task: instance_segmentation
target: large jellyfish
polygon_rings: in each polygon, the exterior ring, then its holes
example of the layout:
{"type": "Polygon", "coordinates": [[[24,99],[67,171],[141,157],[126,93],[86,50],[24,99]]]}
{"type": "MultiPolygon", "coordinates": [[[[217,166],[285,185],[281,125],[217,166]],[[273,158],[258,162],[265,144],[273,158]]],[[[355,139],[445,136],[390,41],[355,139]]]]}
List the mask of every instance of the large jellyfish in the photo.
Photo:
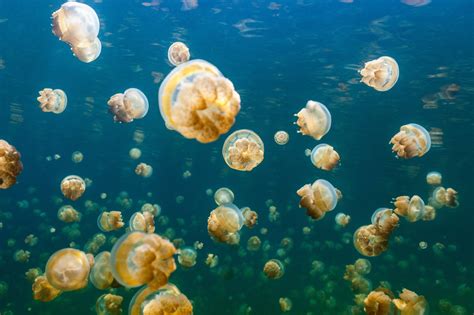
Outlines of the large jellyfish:
{"type": "Polygon", "coordinates": [[[20,174],[23,169],[23,165],[20,159],[21,156],[17,149],[4,140],[0,139],[0,189],[5,189],[9,188],[16,183],[16,177],[20,174]]]}
{"type": "Polygon", "coordinates": [[[80,60],[87,63],[94,61],[101,54],[101,43],[97,36],[100,28],[100,23],[96,12],[89,6],[85,4],[77,2],[67,2],[62,5],[60,9],[56,11],[52,14],[53,24],[53,33],[61,40],[69,44],[75,56],[80,60]]]}
{"type": "Polygon", "coordinates": [[[242,227],[244,223],[244,218],[240,210],[233,204],[224,204],[213,210],[210,214],[208,220],[208,231],[212,238],[217,241],[226,243],[231,244],[238,244],[240,239],[239,231],[242,227]]]}
{"type": "Polygon", "coordinates": [[[383,56],[379,58],[365,63],[364,68],[359,71],[362,77],[361,82],[362,82],[378,91],[388,91],[394,86],[398,79],[399,75],[399,68],[397,62],[392,58],[387,56],[383,56]]]}
{"type": "Polygon", "coordinates": [[[424,296],[420,296],[414,292],[407,289],[403,289],[399,295],[399,299],[393,299],[392,301],[400,312],[401,315],[421,315],[426,314],[427,308],[428,308],[428,304],[424,296]]]}
{"type": "Polygon", "coordinates": [[[336,207],[338,199],[336,190],[331,183],[327,181],[322,179],[318,179],[312,184],[307,184],[300,188],[297,193],[301,198],[299,206],[307,209],[307,214],[311,217],[316,220],[322,219],[327,211],[332,211],[336,207]]]}
{"type": "Polygon", "coordinates": [[[189,61],[190,57],[190,54],[189,49],[184,43],[180,42],[175,42],[169,47],[168,52],[168,59],[171,64],[175,66],[177,66],[185,62],[189,61]]]}
{"type": "Polygon", "coordinates": [[[179,290],[174,284],[168,284],[156,290],[148,287],[144,287],[135,294],[130,303],[129,311],[129,315],[153,315],[157,314],[162,315],[193,315],[193,306],[186,296],[182,293],[179,290]]]}
{"type": "Polygon", "coordinates": [[[43,275],[36,277],[32,286],[33,296],[34,299],[40,301],[44,302],[48,302],[53,300],[62,293],[62,291],[52,286],[44,275],[43,275]]]}
{"type": "Polygon", "coordinates": [[[113,115],[114,121],[127,123],[131,122],[135,119],[140,119],[146,116],[149,108],[148,100],[144,93],[140,90],[135,88],[129,88],[123,93],[118,93],[112,96],[107,103],[109,107],[109,112],[113,115]]]}
{"type": "Polygon", "coordinates": [[[376,291],[369,292],[369,295],[365,298],[364,303],[364,310],[366,314],[373,315],[389,315],[393,313],[392,300],[390,296],[386,294],[382,291],[376,291]]]}
{"type": "Polygon", "coordinates": [[[225,78],[215,66],[203,60],[193,60],[180,65],[170,72],[162,83],[159,90],[159,104],[161,114],[168,129],[175,130],[185,137],[191,139],[195,139],[200,142],[207,143],[217,140],[220,135],[226,133],[231,128],[240,109],[240,96],[235,90],[231,81],[225,78]]]}
{"type": "Polygon", "coordinates": [[[91,269],[90,274],[90,278],[89,276],[91,282],[96,288],[100,290],[104,290],[110,287],[114,280],[111,270],[111,263],[110,259],[111,255],[110,252],[105,251],[96,255],[94,259],[94,264],[91,269]]]}
{"type": "Polygon", "coordinates": [[[69,175],[62,180],[60,186],[62,192],[65,197],[69,199],[74,201],[81,197],[85,191],[86,187],[86,183],[85,182],[81,177],[74,175],[69,175]]]}
{"type": "Polygon", "coordinates": [[[100,214],[98,218],[97,223],[98,226],[101,231],[106,232],[117,230],[124,226],[124,224],[122,216],[120,211],[111,211],[109,212],[105,211],[100,214]]]}
{"type": "Polygon", "coordinates": [[[40,96],[36,99],[39,101],[41,110],[44,112],[52,112],[56,114],[62,113],[65,109],[67,105],[67,97],[64,91],[60,89],[54,89],[46,88],[38,92],[40,96]]]}
{"type": "Polygon", "coordinates": [[[412,123],[405,125],[401,126],[399,132],[391,138],[390,142],[393,146],[392,147],[392,151],[396,153],[398,157],[408,159],[412,158],[417,156],[420,157],[427,153],[430,149],[431,145],[431,139],[429,134],[427,130],[423,127],[417,124],[412,123]]]}
{"type": "Polygon", "coordinates": [[[230,168],[241,171],[250,171],[261,163],[264,158],[264,145],[261,139],[255,132],[245,129],[235,131],[235,132],[228,136],[223,146],[222,151],[223,156],[226,163],[230,168]]]}
{"type": "Polygon", "coordinates": [[[304,108],[299,111],[295,116],[298,117],[296,124],[301,128],[298,132],[304,135],[308,135],[312,137],[317,140],[319,140],[330,130],[331,126],[331,115],[329,111],[325,105],[319,102],[309,100],[304,108]]]}
{"type": "Polygon", "coordinates": [[[71,248],[65,248],[67,249],[62,249],[54,253],[49,259],[46,265],[45,274],[49,283],[58,290],[67,291],[77,290],[83,288],[87,285],[90,268],[90,263],[85,253],[79,250],[71,248]]]}
{"type": "Polygon", "coordinates": [[[329,171],[336,167],[339,164],[340,158],[339,154],[335,151],[333,147],[327,144],[320,144],[315,146],[311,152],[311,161],[313,165],[320,169],[329,171]]]}

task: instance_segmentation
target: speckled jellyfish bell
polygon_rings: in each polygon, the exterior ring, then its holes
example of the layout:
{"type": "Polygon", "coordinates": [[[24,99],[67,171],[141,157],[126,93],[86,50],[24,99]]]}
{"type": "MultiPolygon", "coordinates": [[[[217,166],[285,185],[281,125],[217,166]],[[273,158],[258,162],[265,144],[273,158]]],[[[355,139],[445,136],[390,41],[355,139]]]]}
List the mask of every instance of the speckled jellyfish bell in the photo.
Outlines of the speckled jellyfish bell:
{"type": "Polygon", "coordinates": [[[135,119],[140,119],[146,116],[149,108],[148,100],[144,93],[138,89],[134,88],[129,88],[123,93],[118,93],[112,96],[107,103],[109,107],[109,111],[114,117],[114,121],[127,123],[131,122],[135,119]]]}
{"type": "Polygon", "coordinates": [[[7,189],[14,185],[16,181],[17,176],[21,173],[23,169],[23,165],[21,161],[21,155],[16,148],[4,140],[0,139],[0,189],[7,189]]]}
{"type": "Polygon", "coordinates": [[[223,146],[222,151],[223,156],[226,163],[230,168],[241,171],[250,171],[261,163],[264,158],[264,144],[260,137],[254,132],[250,130],[242,129],[235,132],[228,136],[223,146]]]}
{"type": "Polygon", "coordinates": [[[178,66],[168,74],[162,83],[159,90],[159,103],[161,115],[168,129],[175,130],[187,139],[195,139],[200,142],[207,143],[217,140],[220,135],[226,133],[231,128],[240,109],[240,96],[235,90],[231,81],[224,77],[216,67],[204,60],[192,60],[178,66]]]}
{"type": "Polygon", "coordinates": [[[168,59],[171,64],[175,66],[176,66],[185,62],[189,61],[190,57],[190,54],[189,49],[184,43],[180,42],[175,42],[169,47],[168,52],[168,59]]]}
{"type": "Polygon", "coordinates": [[[60,9],[56,11],[52,14],[53,24],[53,33],[61,40],[69,44],[73,52],[78,59],[87,63],[94,61],[100,55],[101,49],[101,44],[98,38],[100,23],[96,12],[89,6],[85,4],[77,2],[67,2],[62,5],[60,9]]]}
{"type": "Polygon", "coordinates": [[[298,117],[296,124],[301,128],[298,132],[304,135],[308,135],[312,137],[317,140],[319,140],[330,130],[331,126],[331,115],[329,111],[325,105],[319,102],[309,100],[304,108],[299,111],[295,116],[298,117]]]}
{"type": "Polygon", "coordinates": [[[60,89],[54,89],[46,88],[38,92],[40,96],[36,99],[39,101],[41,110],[44,112],[51,112],[57,114],[62,113],[65,109],[67,105],[67,97],[64,91],[60,89]]]}
{"type": "Polygon", "coordinates": [[[318,179],[312,184],[307,184],[300,188],[297,193],[301,198],[299,206],[307,210],[307,215],[311,217],[316,220],[322,219],[326,212],[332,211],[337,205],[338,199],[336,190],[332,184],[327,181],[322,179],[318,179]]]}
{"type": "Polygon", "coordinates": [[[156,290],[146,287],[142,288],[135,294],[130,303],[128,315],[151,315],[155,314],[166,315],[193,315],[193,307],[191,303],[185,295],[181,293],[179,289],[174,285],[170,283],[156,290]]]}
{"type": "Polygon", "coordinates": [[[431,138],[427,130],[423,127],[417,124],[412,123],[405,125],[401,126],[399,132],[391,138],[390,142],[393,146],[392,147],[392,151],[396,153],[399,158],[409,159],[417,156],[420,157],[427,153],[431,147],[431,138]]]}
{"type": "Polygon", "coordinates": [[[81,197],[85,191],[86,190],[86,186],[85,182],[81,177],[74,175],[69,175],[62,180],[60,186],[62,192],[65,197],[69,199],[74,201],[81,197]]]}
{"type": "Polygon", "coordinates": [[[67,248],[55,252],[49,259],[46,265],[45,274],[49,283],[54,287],[62,291],[71,291],[83,288],[87,285],[90,268],[90,263],[85,253],[79,250],[71,248],[67,248]]]}
{"type": "Polygon", "coordinates": [[[339,164],[340,158],[339,154],[335,151],[333,147],[327,144],[320,144],[315,146],[311,152],[310,156],[312,164],[316,167],[320,169],[329,171],[335,168],[339,164]]]}
{"type": "Polygon", "coordinates": [[[382,57],[365,63],[364,68],[358,72],[362,75],[361,83],[362,82],[378,91],[387,91],[391,89],[396,83],[398,79],[399,75],[399,68],[397,62],[393,58],[386,56],[382,56],[382,57]]]}
{"type": "Polygon", "coordinates": [[[233,204],[223,204],[218,207],[211,212],[208,219],[208,231],[211,237],[216,241],[231,244],[236,244],[239,242],[240,238],[239,232],[242,227],[244,223],[244,218],[242,213],[238,207],[233,204]]]}

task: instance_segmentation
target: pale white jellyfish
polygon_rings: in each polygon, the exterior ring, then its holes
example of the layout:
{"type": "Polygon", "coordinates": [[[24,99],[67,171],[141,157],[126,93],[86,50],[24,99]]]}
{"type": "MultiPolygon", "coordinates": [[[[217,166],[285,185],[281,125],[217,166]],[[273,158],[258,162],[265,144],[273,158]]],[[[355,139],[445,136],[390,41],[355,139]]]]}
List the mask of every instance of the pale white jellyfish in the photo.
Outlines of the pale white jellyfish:
{"type": "Polygon", "coordinates": [[[39,101],[41,110],[44,112],[51,112],[57,114],[62,113],[65,109],[67,105],[67,97],[64,91],[60,89],[54,89],[46,88],[38,92],[40,96],[36,99],[39,101]]]}
{"type": "Polygon", "coordinates": [[[277,131],[274,136],[274,141],[279,145],[283,145],[287,144],[289,140],[289,136],[287,132],[285,131],[277,131]]]}
{"type": "Polygon", "coordinates": [[[264,145],[262,140],[255,132],[245,129],[236,131],[228,136],[223,146],[222,152],[225,162],[230,168],[241,171],[250,171],[261,163],[264,158],[264,145]]]}
{"type": "Polygon", "coordinates": [[[130,148],[129,155],[130,157],[135,160],[140,158],[142,154],[141,150],[137,148],[132,148],[131,150],[130,148]]]}
{"type": "Polygon", "coordinates": [[[123,93],[118,93],[114,95],[110,98],[108,102],[109,108],[109,112],[114,115],[114,121],[119,122],[124,122],[128,123],[133,121],[135,119],[140,119],[146,116],[149,108],[148,100],[144,93],[138,89],[134,88],[129,88],[123,93]]]}
{"type": "Polygon", "coordinates": [[[217,190],[214,195],[214,199],[217,205],[221,205],[231,203],[233,203],[234,199],[234,193],[230,189],[226,187],[222,187],[217,190]]]}
{"type": "Polygon", "coordinates": [[[299,111],[295,116],[298,117],[296,124],[301,128],[298,132],[304,135],[308,135],[312,137],[317,140],[319,140],[330,130],[331,126],[331,115],[329,111],[325,105],[319,102],[309,100],[304,108],[299,111]]]}
{"type": "Polygon", "coordinates": [[[168,52],[168,59],[171,64],[175,66],[176,66],[185,62],[189,61],[190,57],[190,54],[189,49],[184,43],[180,42],[175,42],[169,47],[168,52]]]}

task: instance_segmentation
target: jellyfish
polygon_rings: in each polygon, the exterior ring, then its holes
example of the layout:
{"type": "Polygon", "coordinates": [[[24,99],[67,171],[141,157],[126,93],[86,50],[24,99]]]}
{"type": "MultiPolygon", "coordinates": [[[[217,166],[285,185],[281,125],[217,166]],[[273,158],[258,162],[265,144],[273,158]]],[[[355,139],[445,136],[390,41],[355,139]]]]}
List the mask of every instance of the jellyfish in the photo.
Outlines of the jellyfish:
{"type": "Polygon", "coordinates": [[[140,213],[142,212],[135,212],[130,219],[129,224],[130,231],[137,231],[149,233],[153,233],[155,230],[154,218],[152,214],[149,212],[140,213]]]}
{"type": "Polygon", "coordinates": [[[30,252],[26,250],[20,249],[21,250],[17,250],[14,254],[13,257],[16,262],[22,263],[26,263],[28,262],[31,255],[31,253],[30,252]]]}
{"type": "Polygon", "coordinates": [[[358,258],[354,264],[355,271],[360,275],[366,275],[370,273],[371,269],[371,265],[370,261],[364,258],[358,258]]]}
{"type": "Polygon", "coordinates": [[[323,218],[326,212],[331,211],[336,207],[338,200],[336,190],[331,183],[327,181],[322,179],[318,179],[312,184],[307,184],[300,188],[297,193],[301,198],[299,206],[307,209],[307,215],[311,217],[316,220],[319,220],[323,218]]]}
{"type": "Polygon", "coordinates": [[[244,218],[240,210],[233,204],[224,204],[213,210],[211,212],[208,219],[208,231],[211,237],[218,242],[222,242],[230,244],[234,244],[238,243],[239,239],[239,232],[242,227],[244,223],[244,218]]]}
{"type": "Polygon", "coordinates": [[[108,293],[109,294],[104,294],[99,297],[96,302],[96,311],[97,315],[120,315],[122,314],[122,310],[121,305],[123,301],[123,297],[116,295],[108,293]]]}
{"type": "Polygon", "coordinates": [[[16,183],[16,179],[23,169],[23,165],[20,160],[21,156],[17,149],[4,140],[0,139],[0,189],[7,189],[16,183]]]}
{"type": "Polygon", "coordinates": [[[410,222],[414,222],[418,221],[424,217],[425,213],[425,204],[421,197],[414,195],[413,197],[401,196],[397,197],[394,203],[395,207],[396,207],[394,211],[396,214],[404,217],[410,222]]]}
{"type": "Polygon", "coordinates": [[[76,222],[80,222],[81,218],[81,214],[71,206],[69,205],[63,205],[58,211],[57,215],[58,219],[66,223],[76,222]]]}
{"type": "Polygon", "coordinates": [[[436,210],[433,206],[429,205],[425,205],[424,212],[422,219],[424,221],[431,221],[435,219],[437,214],[436,210]]]}
{"type": "Polygon", "coordinates": [[[135,169],[135,173],[140,176],[146,178],[150,177],[153,173],[153,167],[145,163],[139,163],[135,169]]]}
{"type": "Polygon", "coordinates": [[[36,277],[32,286],[33,296],[34,299],[40,301],[44,302],[48,302],[53,300],[62,293],[62,291],[52,286],[44,275],[43,275],[36,277]]]}
{"type": "Polygon", "coordinates": [[[279,130],[281,131],[277,131],[274,136],[274,141],[279,145],[283,145],[287,144],[289,140],[289,136],[287,132],[285,131],[279,130]]]}
{"type": "Polygon", "coordinates": [[[261,245],[261,241],[259,237],[257,236],[253,236],[249,238],[247,242],[247,250],[252,251],[257,251],[260,249],[261,245]]]}
{"type": "Polygon", "coordinates": [[[429,134],[427,130],[423,127],[417,124],[412,123],[405,125],[401,126],[399,132],[391,138],[390,142],[393,146],[392,147],[392,151],[396,153],[399,158],[409,159],[417,156],[420,157],[427,153],[430,149],[431,145],[431,139],[429,134]]]}
{"type": "Polygon", "coordinates": [[[25,278],[29,281],[33,283],[37,277],[41,276],[43,274],[41,269],[39,268],[31,268],[26,272],[25,273],[25,278]]]}
{"type": "Polygon", "coordinates": [[[421,315],[426,314],[426,309],[427,311],[428,304],[424,296],[420,296],[414,292],[404,288],[399,295],[399,299],[393,299],[392,301],[396,307],[400,312],[401,315],[421,315]]]}
{"type": "Polygon", "coordinates": [[[65,197],[69,199],[74,201],[81,197],[85,191],[86,187],[86,183],[85,182],[81,177],[74,175],[69,175],[62,180],[60,186],[62,192],[65,197]]]}
{"type": "Polygon", "coordinates": [[[182,249],[178,250],[178,261],[180,265],[186,268],[190,268],[194,266],[196,264],[197,254],[196,250],[190,247],[187,247],[182,249]]]}
{"type": "Polygon", "coordinates": [[[177,66],[185,62],[189,61],[190,57],[190,54],[189,49],[184,43],[180,42],[175,42],[169,47],[168,52],[168,59],[171,64],[175,66],[177,66]]]}
{"type": "Polygon", "coordinates": [[[90,268],[90,263],[85,253],[79,250],[71,248],[65,248],[54,253],[49,259],[46,265],[46,269],[45,274],[49,283],[54,287],[62,291],[71,291],[83,288],[87,285],[90,268]]]}
{"type": "Polygon", "coordinates": [[[442,176],[441,173],[434,171],[430,172],[429,172],[426,177],[426,180],[428,184],[433,186],[437,186],[441,185],[442,180],[442,176]]]}
{"type": "Polygon", "coordinates": [[[455,190],[451,188],[438,187],[433,191],[432,196],[430,199],[430,201],[433,207],[438,209],[444,206],[450,207],[451,208],[455,208],[459,206],[458,196],[458,192],[455,190]]]}
{"type": "Polygon", "coordinates": [[[258,214],[254,211],[249,208],[249,207],[245,207],[241,209],[243,217],[244,217],[244,225],[248,228],[252,229],[257,223],[258,219],[258,214]]]}
{"type": "Polygon", "coordinates": [[[229,135],[223,145],[222,154],[226,163],[230,168],[241,171],[250,171],[261,163],[264,158],[264,144],[258,135],[251,130],[241,129],[229,135]]]}
{"type": "Polygon", "coordinates": [[[283,297],[279,298],[279,303],[280,309],[282,312],[286,312],[291,311],[292,307],[292,303],[291,299],[290,299],[286,297],[283,297]]]}
{"type": "Polygon", "coordinates": [[[60,40],[69,44],[75,56],[81,61],[87,63],[94,61],[101,54],[101,43],[97,36],[100,28],[100,23],[96,12],[89,6],[85,4],[77,2],[67,2],[62,5],[60,9],[56,11],[52,14],[53,24],[53,34],[57,36],[60,40]]]}
{"type": "Polygon", "coordinates": [[[311,152],[311,161],[314,166],[320,169],[329,171],[336,167],[339,164],[340,158],[339,154],[335,151],[333,147],[327,144],[320,144],[315,146],[311,152]]]}
{"type": "Polygon", "coordinates": [[[99,252],[100,248],[104,245],[106,241],[106,237],[104,234],[100,233],[96,233],[86,244],[84,247],[84,249],[88,254],[91,259],[92,257],[91,261],[93,261],[93,257],[92,254],[95,254],[99,252]]]}
{"type": "Polygon", "coordinates": [[[280,260],[276,259],[271,259],[265,263],[263,271],[267,278],[272,279],[277,279],[281,278],[284,274],[285,270],[283,263],[280,260]]]}
{"type": "Polygon", "coordinates": [[[149,107],[148,99],[143,92],[138,89],[134,88],[129,88],[123,93],[118,93],[113,95],[108,101],[109,111],[113,116],[115,122],[122,122],[127,123],[131,122],[135,119],[140,119],[145,117],[148,111],[149,107]]]}
{"type": "Polygon", "coordinates": [[[77,164],[78,163],[82,162],[84,157],[82,153],[83,152],[77,151],[76,151],[72,153],[72,157],[71,158],[73,162],[77,164]]]}
{"type": "Polygon", "coordinates": [[[203,60],[194,60],[183,63],[170,72],[161,84],[159,91],[159,104],[161,114],[168,129],[175,130],[187,139],[195,139],[202,143],[208,143],[217,140],[220,135],[228,132],[235,121],[235,117],[240,110],[240,96],[235,90],[232,82],[225,78],[215,66],[203,60]]]}
{"type": "Polygon", "coordinates": [[[91,269],[89,278],[94,287],[100,290],[104,290],[110,287],[114,280],[111,270],[111,263],[110,259],[111,255],[107,250],[96,255],[94,259],[94,264],[91,269]]]}
{"type": "Polygon", "coordinates": [[[156,217],[160,215],[161,211],[161,207],[157,204],[155,204],[145,203],[141,208],[141,212],[143,213],[148,212],[154,217],[156,217]]]}
{"type": "Polygon", "coordinates": [[[141,150],[137,148],[132,148],[131,150],[130,148],[129,155],[132,159],[136,160],[140,158],[142,154],[141,150]]]}
{"type": "Polygon", "coordinates": [[[109,212],[105,211],[100,214],[98,218],[97,223],[98,226],[101,231],[106,232],[117,230],[124,226],[124,224],[121,213],[120,211],[111,211],[109,212]]]}
{"type": "Polygon", "coordinates": [[[338,213],[335,217],[335,221],[338,226],[345,227],[350,221],[350,216],[343,213],[338,213]]]}
{"type": "Polygon", "coordinates": [[[141,232],[132,232],[122,236],[114,245],[111,254],[112,273],[115,279],[122,285],[126,287],[137,287],[146,284],[152,289],[156,289],[166,284],[171,273],[176,269],[176,265],[173,256],[176,252],[176,250],[172,243],[156,234],[148,234],[141,232]]]}
{"type": "Polygon", "coordinates": [[[390,296],[386,294],[382,291],[376,291],[369,292],[369,294],[364,300],[364,310],[366,314],[371,315],[389,315],[393,313],[391,302],[392,300],[390,296]]]}
{"type": "Polygon", "coordinates": [[[135,294],[130,303],[129,311],[129,315],[152,315],[156,314],[165,315],[193,315],[193,306],[186,296],[173,284],[168,284],[156,290],[148,287],[144,287],[135,294]]]}
{"type": "Polygon", "coordinates": [[[399,75],[399,68],[397,62],[392,58],[387,56],[383,56],[379,58],[365,63],[363,69],[359,71],[359,72],[362,77],[361,82],[362,82],[378,91],[387,91],[391,89],[396,83],[398,79],[399,75]]]}
{"type": "Polygon", "coordinates": [[[38,92],[40,96],[36,99],[39,101],[41,110],[44,112],[51,112],[57,114],[62,113],[65,109],[67,105],[67,97],[64,91],[60,89],[54,89],[46,88],[38,92]]]}
{"type": "Polygon", "coordinates": [[[299,111],[295,116],[298,117],[296,123],[301,129],[297,131],[304,135],[308,135],[312,137],[317,140],[319,140],[330,130],[331,126],[331,115],[329,111],[325,105],[319,102],[309,100],[304,108],[299,111]]]}
{"type": "Polygon", "coordinates": [[[221,205],[231,203],[233,203],[234,199],[234,193],[230,189],[226,187],[221,187],[223,188],[219,188],[214,194],[214,199],[217,205],[221,205]]]}

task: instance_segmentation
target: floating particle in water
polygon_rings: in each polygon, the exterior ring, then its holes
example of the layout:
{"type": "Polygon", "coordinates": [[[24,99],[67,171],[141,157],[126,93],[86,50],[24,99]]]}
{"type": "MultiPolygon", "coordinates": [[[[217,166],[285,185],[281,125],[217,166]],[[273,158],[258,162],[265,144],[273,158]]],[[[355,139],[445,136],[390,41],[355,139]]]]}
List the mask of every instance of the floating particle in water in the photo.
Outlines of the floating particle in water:
{"type": "Polygon", "coordinates": [[[301,198],[299,205],[307,210],[307,215],[316,220],[319,220],[323,218],[326,212],[331,211],[336,207],[338,200],[337,192],[333,185],[329,182],[322,179],[318,179],[312,184],[307,184],[300,188],[297,193],[301,198]]]}
{"type": "Polygon", "coordinates": [[[312,137],[317,140],[319,140],[330,130],[331,126],[331,115],[329,111],[325,105],[321,103],[309,100],[304,108],[294,115],[298,118],[296,123],[301,129],[297,131],[304,135],[308,135],[312,137]]]}
{"type": "Polygon", "coordinates": [[[67,103],[67,97],[64,91],[60,89],[54,89],[46,88],[38,92],[40,96],[37,99],[40,104],[40,109],[44,112],[51,112],[56,114],[60,114],[66,109],[67,103]]]}
{"type": "Polygon", "coordinates": [[[134,88],[129,88],[123,93],[118,93],[112,96],[107,103],[109,107],[109,112],[113,115],[114,121],[127,123],[131,122],[135,119],[141,119],[146,116],[149,108],[148,100],[144,93],[138,89],[134,88]]]}
{"type": "Polygon", "coordinates": [[[150,177],[153,173],[153,169],[152,166],[142,162],[143,163],[139,163],[135,169],[135,174],[136,174],[142,177],[146,178],[150,177]]]}
{"type": "Polygon", "coordinates": [[[443,138],[444,134],[443,130],[440,128],[431,127],[429,133],[431,140],[431,145],[436,148],[439,148],[443,146],[444,142],[443,138]]]}
{"type": "Polygon", "coordinates": [[[426,182],[430,185],[434,186],[438,186],[441,185],[442,180],[442,176],[441,173],[434,171],[430,172],[426,175],[426,182]]]}
{"type": "Polygon", "coordinates": [[[314,166],[320,169],[329,171],[333,169],[338,165],[340,161],[340,157],[338,153],[334,149],[332,146],[322,143],[324,144],[319,144],[313,148],[310,155],[311,161],[314,166]]]}
{"type": "Polygon", "coordinates": [[[168,52],[168,60],[172,65],[176,66],[185,62],[189,61],[190,58],[190,54],[189,49],[184,43],[180,42],[175,42],[169,47],[168,52]]]}
{"type": "Polygon", "coordinates": [[[398,79],[399,75],[399,70],[397,62],[393,58],[386,56],[384,56],[379,58],[365,63],[364,68],[360,70],[360,74],[362,77],[361,82],[362,82],[378,91],[387,91],[391,89],[396,83],[398,79]]]}
{"type": "Polygon", "coordinates": [[[7,189],[14,185],[16,181],[17,176],[21,173],[23,169],[23,165],[21,161],[21,155],[16,148],[4,140],[0,139],[0,189],[7,189]]]}
{"type": "Polygon", "coordinates": [[[65,248],[67,249],[62,249],[54,253],[49,259],[46,265],[45,274],[49,283],[54,287],[62,291],[71,291],[83,288],[87,285],[90,268],[90,263],[85,253],[79,250],[71,248],[65,248]]]}
{"type": "Polygon", "coordinates": [[[246,18],[241,20],[234,24],[233,25],[238,31],[239,29],[239,35],[240,35],[245,38],[250,38],[263,37],[262,31],[267,30],[267,28],[263,27],[263,22],[250,18],[246,18]]]}
{"type": "Polygon", "coordinates": [[[392,147],[392,151],[396,153],[399,158],[409,159],[415,157],[421,157],[429,151],[431,147],[431,138],[427,130],[423,127],[417,124],[411,123],[406,125],[401,126],[399,132],[391,138],[390,142],[393,146],[392,147]]]}
{"type": "Polygon", "coordinates": [[[229,135],[224,143],[222,150],[222,154],[226,163],[230,168],[241,171],[250,171],[261,163],[264,158],[264,145],[262,140],[255,132],[245,129],[238,130],[229,135]]]}
{"type": "Polygon", "coordinates": [[[280,278],[284,275],[285,271],[284,265],[283,264],[280,260],[276,259],[272,259],[268,261],[267,261],[264,266],[263,271],[267,278],[275,280],[280,278]]]}
{"type": "Polygon", "coordinates": [[[274,11],[279,10],[281,6],[281,4],[279,3],[274,2],[270,2],[268,6],[267,7],[269,10],[274,11]]]}
{"type": "Polygon", "coordinates": [[[214,194],[214,200],[217,205],[221,205],[226,204],[233,203],[234,199],[234,193],[229,188],[225,187],[220,187],[214,194]]]}
{"type": "Polygon", "coordinates": [[[62,194],[67,198],[74,201],[81,197],[85,191],[86,189],[86,184],[84,180],[80,177],[76,175],[69,175],[62,180],[60,186],[62,194]]]}
{"type": "Polygon", "coordinates": [[[182,4],[181,10],[186,11],[192,10],[197,8],[199,4],[198,1],[199,0],[181,0],[182,4]]]}
{"type": "Polygon", "coordinates": [[[152,7],[159,6],[160,4],[160,0],[153,0],[150,2],[142,2],[141,4],[146,7],[152,7]]]}
{"type": "Polygon", "coordinates": [[[289,140],[289,136],[287,132],[285,131],[277,131],[274,136],[274,141],[279,145],[283,145],[287,144],[289,140]]]}

